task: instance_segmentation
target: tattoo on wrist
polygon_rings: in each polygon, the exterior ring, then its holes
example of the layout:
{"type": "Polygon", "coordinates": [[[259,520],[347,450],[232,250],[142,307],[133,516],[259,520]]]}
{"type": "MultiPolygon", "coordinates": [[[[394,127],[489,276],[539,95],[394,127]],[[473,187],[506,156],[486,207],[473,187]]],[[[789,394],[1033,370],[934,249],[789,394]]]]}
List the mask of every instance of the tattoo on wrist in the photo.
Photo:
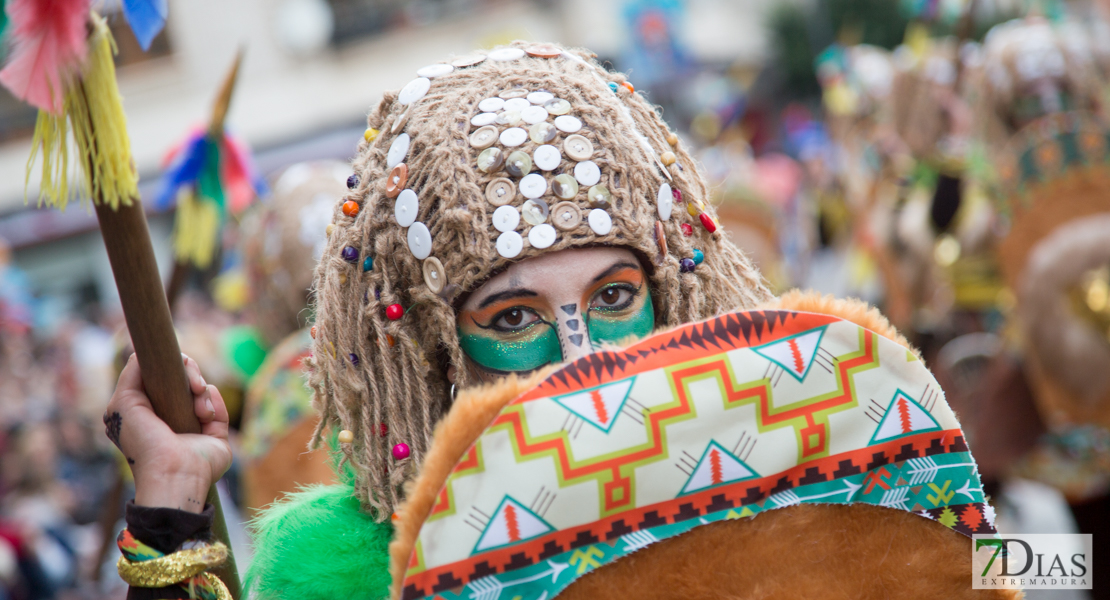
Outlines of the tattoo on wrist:
{"type": "Polygon", "coordinates": [[[105,413],[103,420],[106,427],[106,434],[116,447],[122,450],[120,443],[120,436],[122,424],[122,418],[119,412],[112,412],[111,414],[105,413]]]}
{"type": "Polygon", "coordinates": [[[205,503],[189,497],[190,498],[186,498],[186,501],[187,505],[194,505],[199,506],[202,510],[204,507],[205,503]]]}

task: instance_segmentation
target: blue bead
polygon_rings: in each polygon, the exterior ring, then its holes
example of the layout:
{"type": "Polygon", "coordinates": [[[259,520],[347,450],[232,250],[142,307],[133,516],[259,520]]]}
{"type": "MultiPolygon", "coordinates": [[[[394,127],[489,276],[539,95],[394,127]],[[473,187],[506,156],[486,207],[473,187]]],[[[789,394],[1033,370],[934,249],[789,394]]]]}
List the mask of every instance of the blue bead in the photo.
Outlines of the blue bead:
{"type": "Polygon", "coordinates": [[[349,189],[353,189],[359,185],[360,179],[357,174],[352,174],[347,180],[346,184],[349,189]]]}
{"type": "Polygon", "coordinates": [[[698,249],[693,249],[693,261],[696,265],[700,265],[704,260],[704,253],[698,249]]]}
{"type": "Polygon", "coordinates": [[[342,251],[342,258],[346,261],[353,264],[358,261],[359,254],[358,250],[351,246],[346,246],[342,251]]]}
{"type": "Polygon", "coordinates": [[[372,256],[366,256],[363,261],[362,267],[364,272],[367,272],[373,269],[373,260],[372,256]]]}
{"type": "Polygon", "coordinates": [[[696,264],[694,260],[690,258],[683,258],[679,261],[680,263],[680,271],[684,273],[690,273],[694,271],[696,267],[696,264]]]}
{"type": "Polygon", "coordinates": [[[616,93],[619,87],[617,83],[613,82],[609,82],[608,85],[610,88],[612,92],[616,93]]]}
{"type": "Polygon", "coordinates": [[[352,353],[350,354],[349,355],[349,359],[353,366],[358,366],[360,362],[359,358],[356,354],[352,353]]]}

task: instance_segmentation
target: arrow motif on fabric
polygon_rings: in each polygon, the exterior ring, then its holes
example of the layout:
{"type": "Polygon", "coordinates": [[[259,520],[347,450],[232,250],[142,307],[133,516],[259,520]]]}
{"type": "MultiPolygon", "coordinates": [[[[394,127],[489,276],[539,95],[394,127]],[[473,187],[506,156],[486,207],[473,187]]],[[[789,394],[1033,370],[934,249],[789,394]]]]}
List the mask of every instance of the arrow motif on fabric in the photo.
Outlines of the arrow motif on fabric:
{"type": "Polygon", "coordinates": [[[910,459],[907,461],[908,469],[903,475],[910,474],[909,485],[919,485],[924,483],[933,479],[940,470],[945,469],[963,466],[967,466],[976,467],[975,463],[959,463],[939,465],[932,457],[910,459]]]}
{"type": "Polygon", "coordinates": [[[974,502],[975,500],[974,496],[969,492],[979,492],[981,496],[983,492],[982,488],[971,488],[971,480],[968,480],[960,489],[955,491],[955,493],[963,495],[967,497],[970,501],[974,502]]]}
{"type": "Polygon", "coordinates": [[[632,552],[643,548],[659,540],[650,531],[644,530],[627,534],[621,538],[625,543],[625,551],[632,552]]]}
{"type": "Polygon", "coordinates": [[[862,486],[858,484],[854,484],[849,481],[844,481],[845,488],[825,493],[808,496],[800,496],[793,490],[787,490],[773,495],[770,499],[780,507],[788,506],[798,504],[802,502],[835,496],[845,494],[845,502],[849,501],[862,486]]]}
{"type": "Polygon", "coordinates": [[[909,492],[909,487],[901,487],[885,491],[879,503],[883,507],[897,507],[903,510],[908,510],[905,505],[909,502],[907,496],[909,492]]]}
{"type": "Polygon", "coordinates": [[[532,576],[524,578],[502,582],[492,575],[471,582],[466,586],[471,589],[470,600],[497,600],[504,589],[545,578],[550,574],[553,585],[561,572],[568,568],[569,564],[550,561],[550,568],[532,576]]]}

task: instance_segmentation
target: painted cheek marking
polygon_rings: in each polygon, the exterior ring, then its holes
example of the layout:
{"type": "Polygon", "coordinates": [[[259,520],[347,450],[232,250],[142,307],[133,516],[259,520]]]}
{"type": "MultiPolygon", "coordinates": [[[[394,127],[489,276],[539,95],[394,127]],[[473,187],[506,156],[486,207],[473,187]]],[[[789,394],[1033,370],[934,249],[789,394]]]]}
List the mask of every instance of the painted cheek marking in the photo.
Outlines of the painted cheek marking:
{"type": "Polygon", "coordinates": [[[568,316],[572,316],[576,313],[577,309],[577,304],[568,304],[560,307],[568,316]]]}
{"type": "Polygon", "coordinates": [[[574,331],[578,331],[579,323],[578,319],[571,319],[566,321],[567,327],[574,331]]]}

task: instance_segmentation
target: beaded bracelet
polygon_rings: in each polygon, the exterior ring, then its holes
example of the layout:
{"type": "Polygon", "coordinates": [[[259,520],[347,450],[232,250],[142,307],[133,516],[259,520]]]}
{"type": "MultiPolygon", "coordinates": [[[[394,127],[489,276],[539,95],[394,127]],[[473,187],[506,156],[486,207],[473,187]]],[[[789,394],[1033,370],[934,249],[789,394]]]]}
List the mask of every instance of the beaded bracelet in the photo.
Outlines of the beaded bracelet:
{"type": "Polygon", "coordinates": [[[188,593],[189,597],[204,600],[231,600],[230,594],[224,583],[216,576],[206,572],[209,568],[219,565],[227,559],[229,549],[223,544],[218,542],[214,544],[196,541],[188,541],[178,550],[170,554],[165,554],[135,539],[128,530],[124,529],[117,538],[117,543],[122,555],[117,564],[118,573],[125,582],[132,586],[150,588],[178,587],[188,593]]]}

